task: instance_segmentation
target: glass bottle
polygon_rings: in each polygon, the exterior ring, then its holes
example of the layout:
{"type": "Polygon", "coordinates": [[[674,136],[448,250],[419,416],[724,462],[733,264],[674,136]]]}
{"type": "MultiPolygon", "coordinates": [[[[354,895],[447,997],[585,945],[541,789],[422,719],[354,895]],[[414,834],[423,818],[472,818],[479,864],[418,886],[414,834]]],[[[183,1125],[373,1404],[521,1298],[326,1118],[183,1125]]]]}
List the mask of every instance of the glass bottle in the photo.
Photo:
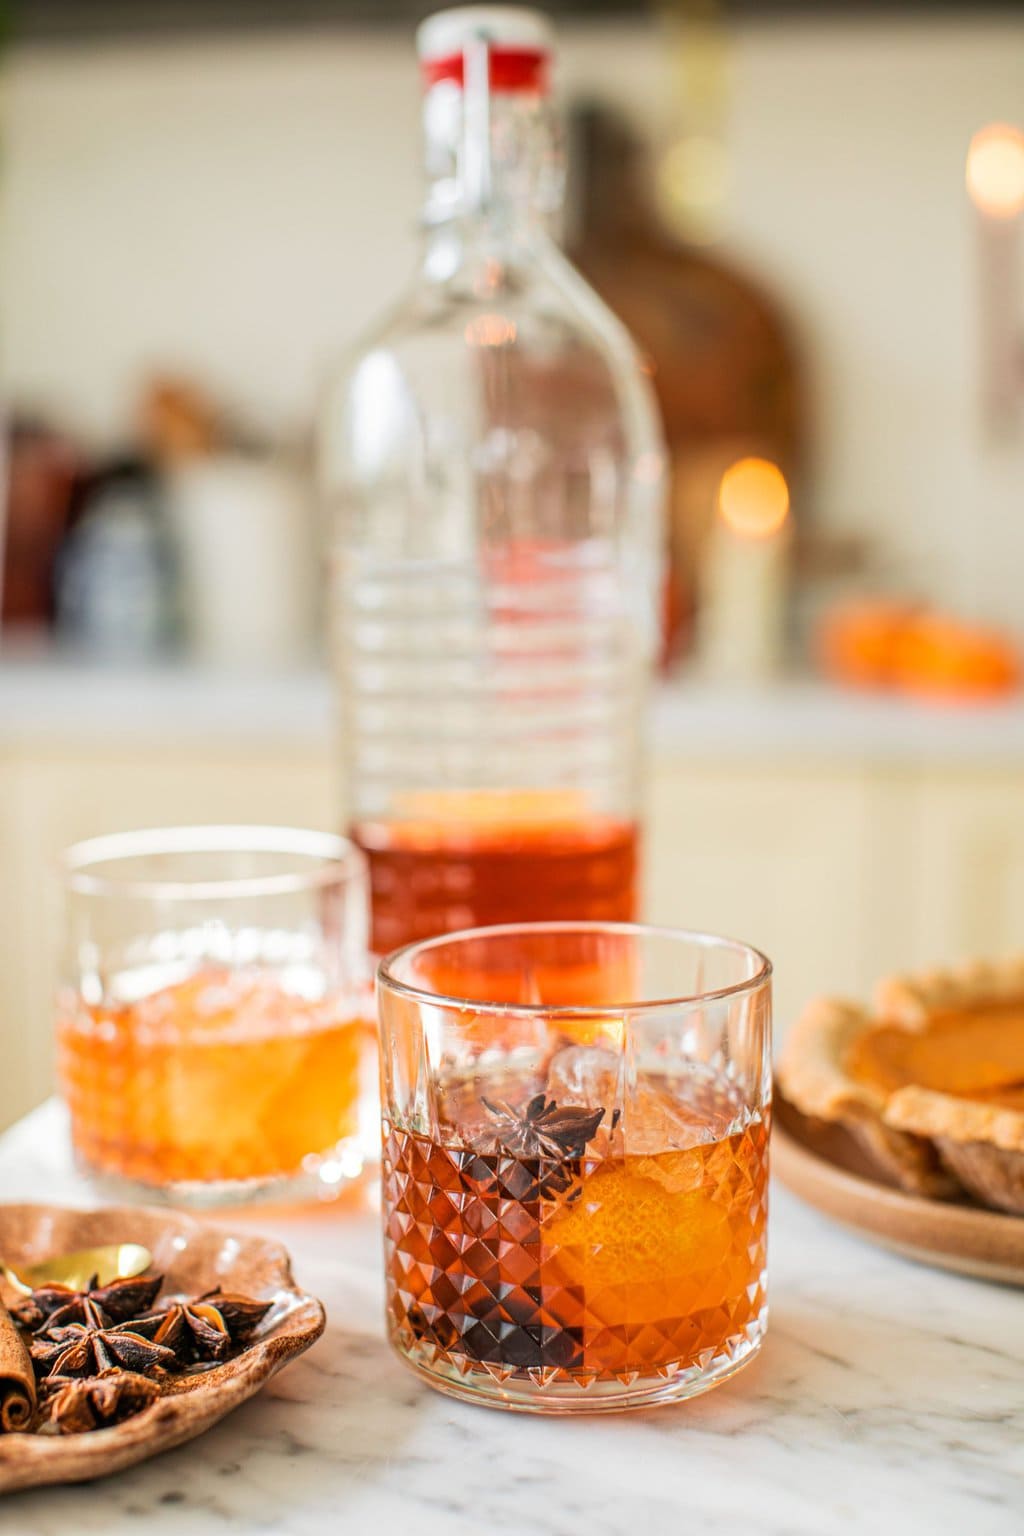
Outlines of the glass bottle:
{"type": "Polygon", "coordinates": [[[645,686],[659,643],[664,457],[656,405],[640,359],[626,331],[559,251],[550,229],[563,192],[549,92],[553,38],[545,17],[516,7],[471,7],[436,14],[419,28],[428,186],[420,261],[408,292],[356,351],[329,390],[321,425],[320,478],[332,529],[332,641],[340,692],[344,799],[353,837],[370,857],[373,945],[380,953],[423,936],[479,924],[534,919],[630,919],[636,915],[639,779],[645,686]]]}

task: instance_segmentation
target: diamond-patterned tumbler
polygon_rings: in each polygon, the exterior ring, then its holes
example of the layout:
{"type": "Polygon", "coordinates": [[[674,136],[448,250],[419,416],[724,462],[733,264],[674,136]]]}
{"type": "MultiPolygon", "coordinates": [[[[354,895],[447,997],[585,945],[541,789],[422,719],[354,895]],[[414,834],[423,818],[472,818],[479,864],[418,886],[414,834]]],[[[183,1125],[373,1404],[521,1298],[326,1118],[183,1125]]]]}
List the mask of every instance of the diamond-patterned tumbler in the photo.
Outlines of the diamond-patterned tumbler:
{"type": "Polygon", "coordinates": [[[383,961],[377,980],[381,1024],[387,1320],[392,1344],[406,1363],[432,1385],[462,1398],[520,1411],[560,1413],[619,1410],[678,1400],[712,1387],[741,1368],[760,1347],[766,1324],[766,1226],[770,1100],[771,965],[757,950],[726,939],[628,924],[557,923],[477,929],[409,946],[383,961]]]}
{"type": "Polygon", "coordinates": [[[204,1205],[333,1197],[357,1178],[376,1149],[375,1057],[366,949],[368,908],[365,860],[346,839],[301,829],[228,825],[154,829],[93,838],[66,851],[62,867],[63,923],[56,1015],[58,1070],[77,1164],[112,1195],[204,1205]]]}

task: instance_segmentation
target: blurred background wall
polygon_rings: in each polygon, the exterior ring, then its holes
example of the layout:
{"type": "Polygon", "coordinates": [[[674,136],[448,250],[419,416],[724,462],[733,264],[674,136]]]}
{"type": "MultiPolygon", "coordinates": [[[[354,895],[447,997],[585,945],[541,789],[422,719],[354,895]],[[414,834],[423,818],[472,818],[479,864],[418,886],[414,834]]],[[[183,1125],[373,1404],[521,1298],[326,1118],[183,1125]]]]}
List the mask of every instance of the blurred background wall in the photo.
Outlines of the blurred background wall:
{"type": "MultiPolygon", "coordinates": [[[[317,378],[330,358],[397,289],[411,265],[419,193],[418,86],[410,30],[337,30],[17,47],[8,59],[4,104],[2,352],[9,393],[108,445],[118,440],[146,371],[179,364],[272,431],[305,428],[317,378]]],[[[987,121],[1018,115],[1024,95],[1024,24],[1015,15],[964,11],[945,17],[740,19],[730,25],[728,138],[734,172],[725,233],[729,249],[772,285],[798,322],[808,358],[815,445],[813,519],[879,542],[899,579],[967,612],[1017,623],[1024,556],[1024,438],[992,446],[978,428],[976,218],[964,192],[964,158],[972,133],[987,121]]],[[[563,24],[564,80],[570,93],[613,100],[655,138],[672,108],[673,77],[663,36],[641,15],[635,24],[563,24]]]]}
{"type": "MultiPolygon", "coordinates": [[[[749,3],[724,26],[723,132],[731,178],[718,246],[647,245],[652,264],[638,275],[629,247],[604,248],[612,306],[641,300],[659,388],[677,379],[682,427],[672,440],[674,521],[693,499],[721,535],[727,466],[785,457],[786,442],[741,435],[729,410],[770,362],[798,404],[793,556],[782,525],[769,544],[707,538],[690,563],[693,590],[722,553],[750,577],[722,606],[727,629],[747,632],[749,677],[700,676],[702,634],[685,614],[674,672],[658,687],[652,735],[646,911],[656,920],[743,934],[776,960],[779,1033],[817,990],[864,996],[882,972],[1020,948],[1024,924],[1024,615],[1024,399],[1012,398],[1008,431],[995,435],[981,412],[983,315],[1008,338],[1024,318],[1024,190],[1010,219],[983,223],[964,186],[968,147],[979,128],[1007,119],[1024,158],[1024,15],[959,6],[791,8],[775,0],[754,18],[749,3]],[[820,645],[814,621],[852,597],[855,612],[839,650],[820,645]],[[784,618],[789,644],[768,668],[756,647],[784,618]],[[1010,259],[1001,296],[984,280],[983,257],[1010,259]],[[1006,626],[1005,637],[958,627],[957,616],[1006,626]]],[[[328,678],[312,647],[316,554],[303,455],[275,453],[309,438],[318,383],[340,350],[397,294],[415,258],[421,104],[411,23],[285,27],[270,27],[11,42],[0,75],[0,399],[30,427],[12,432],[4,576],[19,558],[31,577],[20,617],[5,585],[0,652],[0,1127],[52,1089],[53,859],[75,838],[136,827],[225,820],[332,826],[342,824],[328,678]],[[140,567],[181,468],[140,429],[140,401],[158,379],[192,380],[240,434],[210,432],[202,401],[163,398],[162,433],[193,453],[194,520],[174,527],[200,575],[174,643],[154,645],[138,611],[105,611],[134,581],[177,588],[162,562],[140,567]],[[69,590],[77,556],[94,623],[62,628],[55,571],[69,590]],[[70,482],[93,488],[88,517],[70,482]]],[[[650,14],[630,22],[561,21],[564,96],[615,105],[655,151],[679,140],[681,55],[650,14]]],[[[589,179],[615,207],[612,161],[596,154],[589,179]]],[[[69,18],[73,0],[47,0],[69,18]]]]}

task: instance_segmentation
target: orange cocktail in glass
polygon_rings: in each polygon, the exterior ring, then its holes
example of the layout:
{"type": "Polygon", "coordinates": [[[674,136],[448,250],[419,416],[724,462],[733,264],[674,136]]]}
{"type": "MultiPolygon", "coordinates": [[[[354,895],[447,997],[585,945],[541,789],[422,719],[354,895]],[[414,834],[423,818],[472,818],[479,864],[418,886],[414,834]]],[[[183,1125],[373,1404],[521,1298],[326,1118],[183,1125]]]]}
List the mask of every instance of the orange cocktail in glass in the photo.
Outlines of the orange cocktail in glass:
{"type": "Polygon", "coordinates": [[[362,856],[342,839],[276,829],[200,828],[99,839],[70,850],[65,867],[66,926],[63,974],[57,1000],[58,1069],[76,1156],[90,1172],[182,1198],[235,1199],[263,1191],[286,1195],[295,1185],[326,1194],[360,1171],[368,1148],[366,1100],[376,1065],[365,962],[366,890],[362,856]]]}
{"type": "Polygon", "coordinates": [[[383,962],[378,983],[384,1053],[384,1196],[388,1325],[398,1355],[434,1385],[456,1395],[524,1411],[563,1413],[649,1405],[693,1395],[730,1375],[757,1352],[766,1324],[766,1229],[770,1095],[770,966],[756,951],[727,941],[629,925],[543,924],[483,929],[409,947],[383,962]]]}

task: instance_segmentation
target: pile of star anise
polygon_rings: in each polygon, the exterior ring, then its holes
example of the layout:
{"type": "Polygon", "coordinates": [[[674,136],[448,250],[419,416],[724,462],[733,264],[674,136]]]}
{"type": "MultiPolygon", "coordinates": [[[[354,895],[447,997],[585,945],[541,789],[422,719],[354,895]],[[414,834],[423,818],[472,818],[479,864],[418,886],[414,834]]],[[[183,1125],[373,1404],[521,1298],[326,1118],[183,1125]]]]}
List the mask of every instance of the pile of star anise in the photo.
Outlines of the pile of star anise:
{"type": "Polygon", "coordinates": [[[116,1280],[102,1287],[94,1280],[84,1292],[53,1284],[36,1290],[11,1309],[11,1315],[25,1333],[36,1376],[42,1429],[70,1434],[118,1423],[145,1408],[161,1394],[173,1377],[208,1369],[241,1351],[272,1304],[215,1290],[192,1300],[173,1300],[160,1307],[154,1306],[164,1280],[161,1274],[116,1280]]]}

